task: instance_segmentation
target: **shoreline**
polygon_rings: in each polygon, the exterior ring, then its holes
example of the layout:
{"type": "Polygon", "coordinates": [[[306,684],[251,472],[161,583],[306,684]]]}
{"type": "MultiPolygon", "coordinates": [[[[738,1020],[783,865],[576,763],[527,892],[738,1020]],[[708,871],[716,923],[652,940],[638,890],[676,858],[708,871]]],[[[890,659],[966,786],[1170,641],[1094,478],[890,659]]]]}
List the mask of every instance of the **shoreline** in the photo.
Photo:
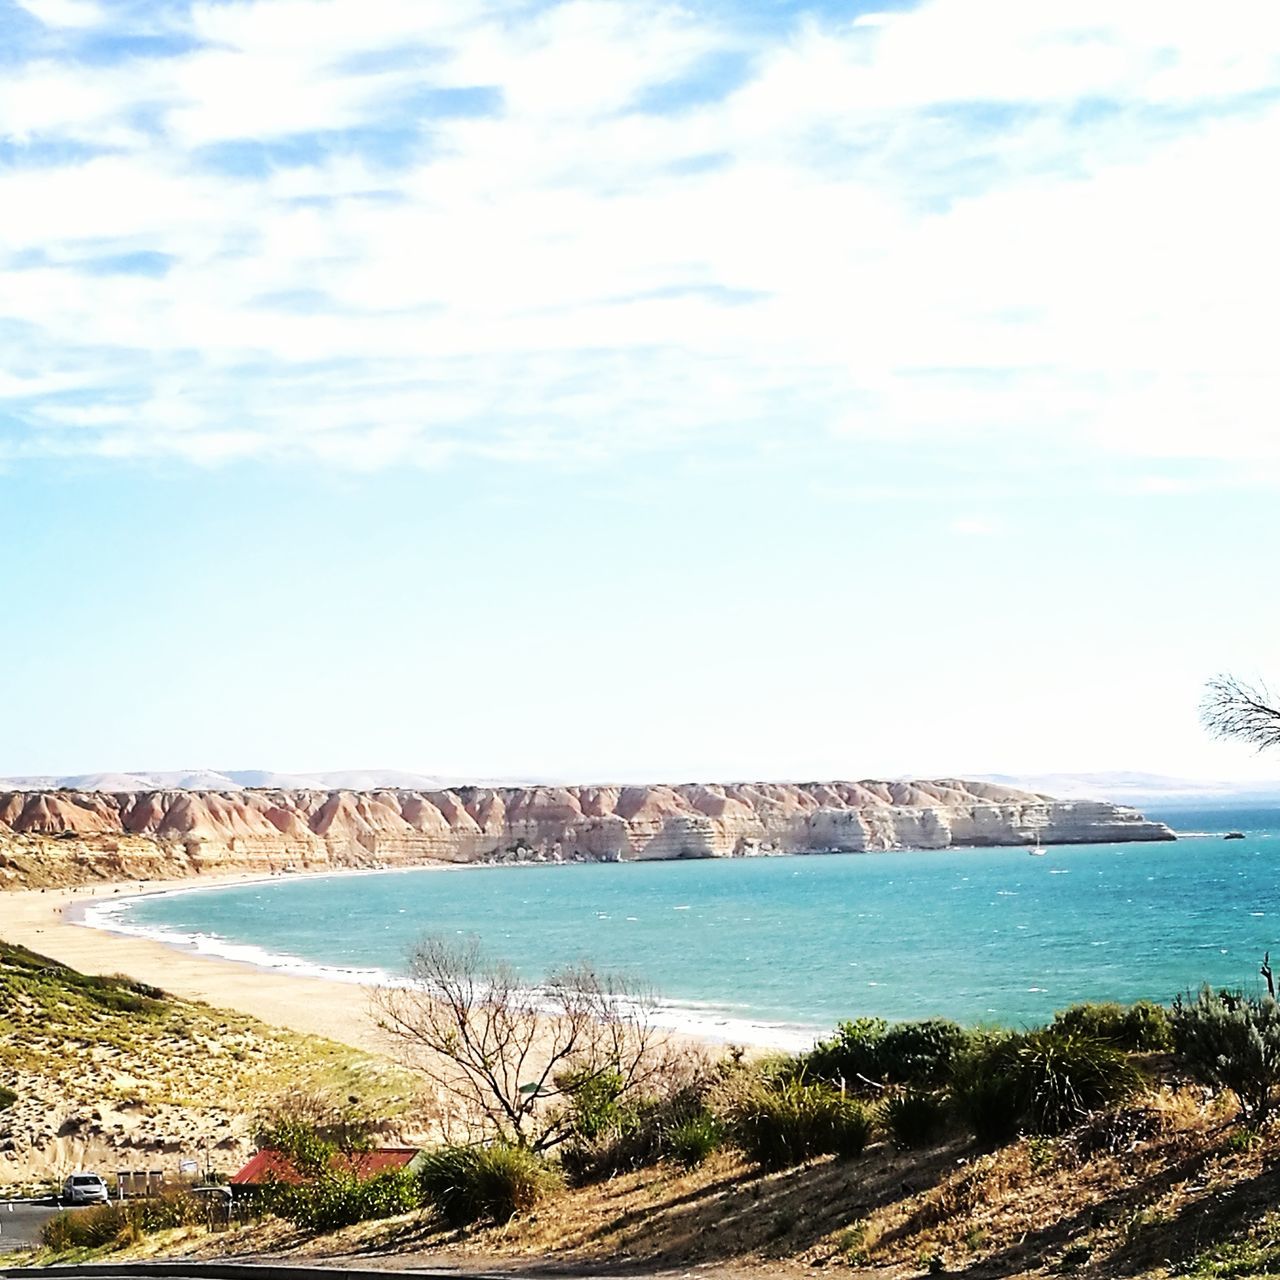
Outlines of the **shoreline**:
{"type": "MultiPolygon", "coordinates": [[[[156,942],[187,957],[231,963],[273,978],[307,978],[369,989],[403,983],[406,978],[382,967],[361,968],[331,965],[249,942],[239,942],[213,935],[182,933],[157,925],[133,925],[112,919],[112,907],[148,897],[169,897],[249,884],[282,883],[301,878],[314,880],[383,875],[411,875],[418,872],[512,869],[533,870],[587,864],[528,861],[515,862],[445,863],[435,862],[401,867],[324,870],[310,873],[260,875],[228,879],[220,883],[182,883],[116,897],[97,897],[73,907],[70,922],[108,935],[156,942]]],[[[657,994],[651,1014],[652,1026],[681,1040],[719,1049],[734,1044],[754,1050],[806,1051],[827,1029],[818,1025],[754,1020],[702,1011],[703,1006],[669,1001],[657,994]]]]}
{"type": "Polygon", "coordinates": [[[120,974],[162,989],[173,996],[235,1010],[277,1027],[333,1040],[381,1056],[389,1056],[392,1045],[370,1017],[368,987],[330,978],[262,969],[251,964],[184,951],[157,940],[104,930],[82,919],[96,903],[110,903],[117,895],[144,896],[186,889],[231,887],[278,879],[260,874],[229,873],[193,883],[192,878],[114,882],[63,889],[35,889],[0,892],[0,938],[92,975],[120,974]]]}
{"type": "MultiPolygon", "coordinates": [[[[126,975],[180,997],[236,1010],[274,1026],[334,1040],[382,1056],[392,1056],[393,1046],[371,1017],[371,991],[397,979],[382,968],[346,968],[212,935],[165,933],[161,926],[130,926],[123,920],[110,918],[121,903],[142,898],[200,893],[242,886],[439,871],[562,868],[575,863],[530,860],[460,863],[432,860],[409,865],[313,868],[288,871],[238,868],[194,875],[100,881],[92,885],[0,890],[0,937],[87,973],[126,975]]],[[[660,1029],[718,1052],[730,1044],[765,1050],[804,1051],[829,1029],[825,1026],[734,1017],[731,1011],[659,1001],[653,1024],[660,1029]]],[[[885,851],[880,857],[891,858],[899,851],[885,851]]]]}
{"type": "MultiPolygon", "coordinates": [[[[229,872],[202,878],[132,880],[56,889],[0,891],[0,937],[86,973],[124,975],[182,998],[233,1009],[278,1027],[339,1042],[381,1056],[393,1056],[394,1044],[377,1027],[370,1013],[370,992],[389,979],[384,971],[337,970],[247,945],[228,943],[225,950],[203,950],[192,940],[119,927],[92,918],[94,913],[131,900],[299,879],[328,879],[411,872],[455,871],[496,864],[431,863],[399,868],[356,868],[290,873],[229,872]]],[[[802,1050],[811,1046],[821,1029],[786,1025],[758,1025],[729,1019],[701,1022],[678,1006],[658,1004],[654,1025],[679,1040],[719,1052],[732,1043],[754,1050],[802,1050]]]]}

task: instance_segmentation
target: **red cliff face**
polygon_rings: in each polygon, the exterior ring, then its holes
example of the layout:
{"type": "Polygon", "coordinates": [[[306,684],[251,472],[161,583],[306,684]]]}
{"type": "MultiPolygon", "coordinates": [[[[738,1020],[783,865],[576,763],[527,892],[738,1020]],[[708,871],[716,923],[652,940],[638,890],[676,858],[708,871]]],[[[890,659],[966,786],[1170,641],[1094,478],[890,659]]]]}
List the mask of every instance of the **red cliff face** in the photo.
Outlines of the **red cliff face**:
{"type": "Polygon", "coordinates": [[[933,782],[744,783],[609,787],[456,788],[448,791],[299,791],[0,792],[0,884],[72,883],[114,875],[181,875],[207,870],[348,867],[440,860],[466,862],[515,858],[617,860],[883,850],[895,848],[1172,839],[1170,829],[1131,810],[1102,802],[1065,802],[996,785],[947,779],[933,782]]]}

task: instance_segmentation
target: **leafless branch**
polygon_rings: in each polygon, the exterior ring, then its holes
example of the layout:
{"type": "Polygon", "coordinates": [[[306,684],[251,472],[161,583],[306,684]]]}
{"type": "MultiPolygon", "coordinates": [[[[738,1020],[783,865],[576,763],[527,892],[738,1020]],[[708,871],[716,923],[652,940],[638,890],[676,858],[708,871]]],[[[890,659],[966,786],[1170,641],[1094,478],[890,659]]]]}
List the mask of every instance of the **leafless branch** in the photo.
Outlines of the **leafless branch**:
{"type": "Polygon", "coordinates": [[[461,942],[427,937],[410,958],[410,985],[381,987],[372,995],[378,1022],[410,1052],[418,1068],[462,1110],[461,1120],[540,1151],[563,1139],[567,1131],[566,1092],[607,1075],[618,1080],[623,1094],[636,1092],[664,1066],[663,1037],[651,1024],[652,999],[635,985],[581,966],[557,971],[536,989],[523,984],[512,966],[485,959],[476,940],[461,942]]]}
{"type": "Polygon", "coordinates": [[[1250,685],[1233,676],[1221,675],[1208,682],[1201,705],[1201,720],[1216,737],[1240,741],[1261,750],[1280,746],[1280,706],[1265,684],[1250,685]]]}

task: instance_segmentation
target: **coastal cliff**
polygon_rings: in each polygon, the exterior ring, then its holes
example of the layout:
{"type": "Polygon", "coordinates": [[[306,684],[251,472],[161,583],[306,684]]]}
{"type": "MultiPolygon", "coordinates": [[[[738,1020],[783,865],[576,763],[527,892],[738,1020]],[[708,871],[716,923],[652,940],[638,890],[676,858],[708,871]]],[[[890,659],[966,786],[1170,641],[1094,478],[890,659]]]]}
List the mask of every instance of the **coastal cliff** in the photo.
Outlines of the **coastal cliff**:
{"type": "Polygon", "coordinates": [[[620,861],[1013,845],[1170,840],[1173,832],[1134,810],[1100,801],[1063,801],[994,784],[955,780],[924,782],[767,783],[505,788],[462,787],[446,790],[293,790],[77,792],[69,791],[0,791],[0,886],[18,888],[120,878],[174,877],[220,871],[404,866],[434,860],[459,863],[516,860],[557,861],[620,861]]]}

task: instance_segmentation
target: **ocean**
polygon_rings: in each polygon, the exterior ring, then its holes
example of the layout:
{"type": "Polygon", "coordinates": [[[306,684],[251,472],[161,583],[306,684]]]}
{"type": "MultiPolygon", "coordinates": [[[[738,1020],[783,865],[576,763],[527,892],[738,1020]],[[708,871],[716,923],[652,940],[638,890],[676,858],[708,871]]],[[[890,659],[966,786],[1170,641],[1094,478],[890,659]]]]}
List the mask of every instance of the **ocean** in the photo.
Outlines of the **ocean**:
{"type": "Polygon", "coordinates": [[[402,976],[412,944],[424,935],[478,936],[489,953],[515,964],[532,985],[555,967],[579,961],[627,975],[655,991],[666,1024],[725,1041],[798,1047],[846,1018],[873,1014],[897,1020],[943,1015],[968,1023],[1030,1025],[1079,1000],[1169,999],[1202,983],[1256,990],[1263,952],[1280,948],[1280,808],[1148,811],[1184,833],[1176,843],[1058,846],[1035,858],[1024,849],[956,850],[645,863],[506,866],[278,878],[232,888],[198,889],[112,900],[91,907],[86,922],[268,967],[376,983],[402,976]],[[1223,841],[1226,830],[1244,831],[1245,840],[1223,841]]]}

